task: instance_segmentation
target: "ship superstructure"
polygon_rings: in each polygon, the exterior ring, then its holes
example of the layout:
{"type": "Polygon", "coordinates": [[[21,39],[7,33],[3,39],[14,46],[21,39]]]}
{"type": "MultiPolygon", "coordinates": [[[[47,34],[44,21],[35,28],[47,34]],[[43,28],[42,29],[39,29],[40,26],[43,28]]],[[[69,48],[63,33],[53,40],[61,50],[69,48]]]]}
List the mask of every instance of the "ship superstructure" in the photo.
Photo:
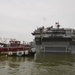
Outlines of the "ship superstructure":
{"type": "Polygon", "coordinates": [[[61,28],[58,22],[56,22],[56,26],[58,26],[54,28],[53,26],[45,28],[44,26],[42,27],[37,28],[32,34],[34,37],[35,35],[35,40],[36,48],[40,48],[38,49],[37,50],[37,51],[44,52],[64,52],[69,53],[67,52],[71,53],[75,53],[75,30],[71,28],[61,28]]]}

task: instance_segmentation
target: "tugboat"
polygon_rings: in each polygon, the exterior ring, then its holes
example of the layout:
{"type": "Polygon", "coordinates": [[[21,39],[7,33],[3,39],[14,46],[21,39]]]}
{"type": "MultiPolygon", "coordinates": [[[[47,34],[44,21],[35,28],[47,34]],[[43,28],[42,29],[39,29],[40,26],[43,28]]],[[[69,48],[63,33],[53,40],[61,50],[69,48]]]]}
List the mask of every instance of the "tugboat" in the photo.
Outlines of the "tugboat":
{"type": "Polygon", "coordinates": [[[69,28],[61,28],[59,22],[57,22],[55,23],[56,27],[55,28],[52,26],[45,28],[44,26],[42,27],[37,28],[32,34],[32,35],[36,37],[35,38],[34,41],[35,39],[36,48],[37,52],[42,52],[46,53],[47,51],[47,53],[51,52],[56,53],[58,52],[63,53],[70,53],[75,54],[75,29],[69,28]]]}
{"type": "Polygon", "coordinates": [[[14,56],[30,56],[35,54],[35,51],[34,53],[30,45],[28,44],[21,44],[21,42],[20,41],[12,40],[8,42],[10,43],[9,44],[1,43],[0,44],[0,55],[14,56]]]}

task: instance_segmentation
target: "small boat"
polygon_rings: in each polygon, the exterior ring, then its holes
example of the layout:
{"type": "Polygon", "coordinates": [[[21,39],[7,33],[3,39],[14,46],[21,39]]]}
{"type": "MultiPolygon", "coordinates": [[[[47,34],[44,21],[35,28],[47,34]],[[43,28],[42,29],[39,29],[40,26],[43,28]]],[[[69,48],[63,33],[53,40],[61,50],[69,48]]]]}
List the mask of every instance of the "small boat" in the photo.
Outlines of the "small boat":
{"type": "Polygon", "coordinates": [[[20,41],[12,40],[8,42],[10,43],[9,44],[1,43],[0,44],[0,55],[14,56],[31,56],[35,54],[35,50],[33,50],[29,44],[21,44],[21,42],[20,41]]]}

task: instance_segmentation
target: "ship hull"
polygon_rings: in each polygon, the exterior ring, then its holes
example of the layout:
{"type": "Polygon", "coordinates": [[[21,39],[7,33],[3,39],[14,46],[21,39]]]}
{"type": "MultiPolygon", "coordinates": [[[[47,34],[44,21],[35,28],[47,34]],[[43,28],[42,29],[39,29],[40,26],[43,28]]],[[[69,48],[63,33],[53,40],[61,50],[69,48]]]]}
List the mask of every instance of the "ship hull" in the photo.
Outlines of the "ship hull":
{"type": "MultiPolygon", "coordinates": [[[[43,38],[41,44],[37,43],[36,46],[36,50],[37,52],[48,53],[73,53],[71,54],[75,53],[75,42],[71,40],[73,39],[69,38],[63,38],[59,37],[61,38],[57,37],[52,37],[50,38],[43,38]]],[[[38,42],[39,42],[39,41],[38,40],[38,42]]]]}
{"type": "Polygon", "coordinates": [[[0,48],[0,55],[15,56],[34,56],[35,52],[32,52],[31,48],[27,48],[19,47],[4,47],[0,48]]]}

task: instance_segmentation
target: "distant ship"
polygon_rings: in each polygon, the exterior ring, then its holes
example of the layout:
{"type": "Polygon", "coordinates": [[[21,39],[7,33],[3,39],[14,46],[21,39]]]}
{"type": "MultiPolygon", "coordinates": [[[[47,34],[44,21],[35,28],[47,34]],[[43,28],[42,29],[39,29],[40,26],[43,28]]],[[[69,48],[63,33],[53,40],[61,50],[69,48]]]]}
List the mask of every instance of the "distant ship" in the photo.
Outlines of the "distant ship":
{"type": "Polygon", "coordinates": [[[53,26],[45,28],[44,26],[42,27],[37,28],[32,34],[32,35],[36,37],[35,38],[34,41],[35,39],[36,48],[37,52],[53,52],[57,53],[55,52],[66,53],[73,53],[71,54],[75,53],[75,29],[69,28],[61,28],[59,24],[59,22],[54,23],[56,24],[56,25],[55,29],[53,26]]]}
{"type": "Polygon", "coordinates": [[[0,55],[14,56],[28,56],[36,54],[35,53],[34,48],[33,50],[29,44],[21,44],[21,42],[16,40],[12,40],[8,42],[10,43],[9,44],[1,43],[0,44],[0,55]]]}

